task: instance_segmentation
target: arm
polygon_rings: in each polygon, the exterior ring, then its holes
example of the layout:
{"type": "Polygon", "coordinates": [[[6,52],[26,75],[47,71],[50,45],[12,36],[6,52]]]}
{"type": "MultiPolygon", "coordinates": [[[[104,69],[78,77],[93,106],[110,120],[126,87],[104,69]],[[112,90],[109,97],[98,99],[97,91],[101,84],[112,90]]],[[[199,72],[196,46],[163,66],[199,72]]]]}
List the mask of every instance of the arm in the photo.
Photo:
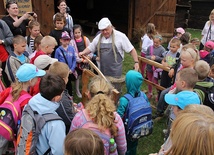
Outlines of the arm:
{"type": "Polygon", "coordinates": [[[122,119],[126,110],[127,104],[128,106],[128,101],[125,97],[121,97],[119,100],[119,105],[117,109],[117,113],[119,114],[122,119]]]}
{"type": "Polygon", "coordinates": [[[26,12],[23,16],[20,17],[17,21],[13,22],[13,26],[15,27],[19,27],[22,22],[32,16],[26,12]]]}
{"type": "Polygon", "coordinates": [[[4,43],[5,46],[9,46],[13,44],[12,38],[13,40],[13,35],[9,27],[5,22],[6,21],[0,20],[1,23],[3,28],[2,31],[3,35],[0,41],[0,44],[3,44],[2,41],[3,39],[4,43]]]}
{"type": "Polygon", "coordinates": [[[115,136],[115,140],[117,145],[117,150],[119,155],[125,155],[127,149],[127,145],[125,133],[125,130],[123,122],[119,115],[116,113],[115,116],[116,116],[115,120],[117,121],[116,123],[117,129],[118,127],[118,132],[116,133],[118,133],[116,137],[115,136]]]}
{"type": "Polygon", "coordinates": [[[75,71],[76,63],[76,56],[75,51],[73,47],[71,47],[73,52],[72,56],[73,54],[72,59],[72,66],[71,69],[73,73],[75,71]]]}
{"type": "Polygon", "coordinates": [[[131,55],[135,63],[134,64],[134,68],[137,72],[139,69],[138,56],[136,51],[134,47],[130,52],[131,55]]]}

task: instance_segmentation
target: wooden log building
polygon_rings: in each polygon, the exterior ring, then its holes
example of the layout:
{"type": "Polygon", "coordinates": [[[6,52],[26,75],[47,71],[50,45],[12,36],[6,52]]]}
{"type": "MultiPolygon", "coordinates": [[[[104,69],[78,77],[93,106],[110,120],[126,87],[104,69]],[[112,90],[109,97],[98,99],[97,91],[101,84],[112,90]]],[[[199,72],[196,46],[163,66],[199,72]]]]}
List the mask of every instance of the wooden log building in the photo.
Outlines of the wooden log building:
{"type": "MultiPolygon", "coordinates": [[[[107,17],[111,20],[113,25],[119,30],[127,34],[129,38],[134,40],[140,38],[143,28],[150,22],[154,23],[159,33],[161,33],[166,40],[169,40],[172,36],[175,28],[180,26],[185,28],[188,27],[197,28],[192,26],[200,25],[204,25],[205,21],[198,20],[198,18],[207,18],[210,12],[213,5],[212,0],[149,0],[110,0],[106,1],[94,0],[67,0],[67,5],[70,7],[71,11],[70,13],[74,20],[74,24],[81,24],[85,31],[89,31],[95,34],[97,27],[96,23],[103,17],[107,17]],[[200,10],[202,10],[203,6],[209,6],[209,9],[205,8],[203,10],[207,10],[206,14],[205,11],[201,13],[190,9],[201,7],[200,10]],[[201,24],[191,24],[195,22],[196,14],[197,16],[197,22],[201,24]],[[206,5],[204,3],[206,1],[206,5]]],[[[53,27],[53,23],[52,18],[54,13],[58,11],[57,6],[57,0],[16,0],[25,2],[30,1],[32,2],[32,10],[37,13],[39,21],[41,25],[41,30],[42,34],[47,35],[53,27]]],[[[5,0],[0,0],[0,17],[4,16],[6,12],[3,5],[5,0]]]]}

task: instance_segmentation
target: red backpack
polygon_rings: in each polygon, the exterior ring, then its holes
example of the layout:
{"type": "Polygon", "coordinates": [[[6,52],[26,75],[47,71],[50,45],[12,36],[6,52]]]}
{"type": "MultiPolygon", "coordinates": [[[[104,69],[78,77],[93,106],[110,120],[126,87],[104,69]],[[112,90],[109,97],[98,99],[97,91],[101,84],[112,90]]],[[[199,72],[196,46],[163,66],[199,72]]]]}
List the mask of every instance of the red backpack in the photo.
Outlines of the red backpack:
{"type": "Polygon", "coordinates": [[[31,95],[27,93],[20,96],[16,101],[12,102],[12,96],[11,94],[12,88],[8,96],[5,100],[0,106],[0,135],[4,137],[6,139],[10,141],[14,140],[14,136],[17,131],[17,125],[19,119],[20,121],[21,117],[21,109],[20,104],[25,100],[31,98],[31,95]]]}

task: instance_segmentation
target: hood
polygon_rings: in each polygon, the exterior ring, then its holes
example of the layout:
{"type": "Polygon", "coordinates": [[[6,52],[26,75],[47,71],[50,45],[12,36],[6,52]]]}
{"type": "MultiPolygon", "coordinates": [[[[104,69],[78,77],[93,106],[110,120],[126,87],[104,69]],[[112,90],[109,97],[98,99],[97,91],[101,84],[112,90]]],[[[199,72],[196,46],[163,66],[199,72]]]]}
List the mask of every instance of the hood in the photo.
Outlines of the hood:
{"type": "Polygon", "coordinates": [[[32,110],[36,111],[40,114],[51,113],[57,113],[55,112],[58,107],[59,107],[59,103],[50,101],[41,96],[41,95],[39,92],[38,94],[34,96],[29,100],[29,104],[32,109],[32,110]]]}
{"type": "Polygon", "coordinates": [[[143,78],[141,74],[141,73],[138,72],[134,70],[131,70],[127,72],[125,79],[127,91],[127,93],[131,94],[134,98],[135,94],[140,92],[140,88],[143,82],[143,78]]]}
{"type": "Polygon", "coordinates": [[[195,84],[203,87],[210,88],[212,85],[213,87],[213,82],[210,82],[205,81],[201,82],[198,82],[195,84]]]}
{"type": "Polygon", "coordinates": [[[201,58],[205,58],[209,53],[208,51],[202,50],[199,52],[201,58]]]}

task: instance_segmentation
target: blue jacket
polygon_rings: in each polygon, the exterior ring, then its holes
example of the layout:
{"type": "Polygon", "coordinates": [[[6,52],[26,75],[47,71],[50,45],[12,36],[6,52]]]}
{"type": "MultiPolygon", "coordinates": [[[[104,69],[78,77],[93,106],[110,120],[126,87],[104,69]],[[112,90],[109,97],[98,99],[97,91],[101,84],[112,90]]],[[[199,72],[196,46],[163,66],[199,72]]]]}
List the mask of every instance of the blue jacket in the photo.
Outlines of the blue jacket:
{"type": "MultiPolygon", "coordinates": [[[[140,90],[141,92],[140,88],[143,82],[143,78],[141,74],[141,73],[138,72],[134,70],[131,70],[127,72],[125,79],[127,91],[127,93],[131,94],[134,98],[135,97],[140,95],[140,90]]],[[[128,101],[125,97],[121,97],[119,100],[119,105],[117,109],[118,114],[123,118],[124,114],[126,110],[126,108],[128,105],[128,101]]],[[[147,97],[145,94],[145,99],[149,102],[147,97]]]]}
{"type": "Polygon", "coordinates": [[[75,71],[76,63],[76,57],[74,48],[70,45],[68,45],[68,48],[66,52],[65,49],[61,46],[58,47],[55,52],[55,56],[53,56],[57,59],[58,59],[59,62],[63,62],[66,63],[66,62],[62,53],[62,51],[63,51],[66,58],[68,62],[69,69],[73,72],[75,71]]]}
{"type": "MultiPolygon", "coordinates": [[[[63,155],[63,147],[65,136],[65,125],[63,121],[59,120],[55,120],[53,121],[47,122],[44,126],[41,131],[41,135],[40,133],[39,138],[37,145],[37,152],[39,155],[43,155],[50,147],[51,149],[51,153],[54,155],[63,155]]],[[[42,97],[40,93],[37,94],[30,99],[29,104],[32,109],[33,110],[37,111],[40,114],[53,113],[57,115],[56,110],[59,106],[59,103],[55,102],[52,102],[42,97]]]]}

